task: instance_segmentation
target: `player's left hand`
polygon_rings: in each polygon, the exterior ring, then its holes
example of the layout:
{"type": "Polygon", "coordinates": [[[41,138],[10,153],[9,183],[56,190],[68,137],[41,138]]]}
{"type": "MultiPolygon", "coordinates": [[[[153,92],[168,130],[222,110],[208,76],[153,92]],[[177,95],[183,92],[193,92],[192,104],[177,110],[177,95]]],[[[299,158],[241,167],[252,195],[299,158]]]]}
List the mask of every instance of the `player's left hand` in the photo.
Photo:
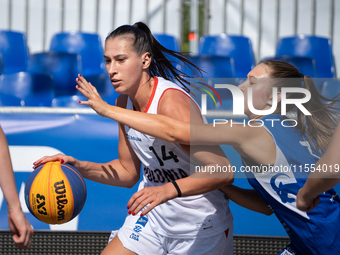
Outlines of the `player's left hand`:
{"type": "Polygon", "coordinates": [[[98,92],[97,89],[80,74],[79,74],[77,79],[76,80],[77,84],[76,89],[84,95],[88,100],[89,101],[79,101],[78,103],[83,105],[87,105],[89,106],[101,116],[106,117],[109,106],[101,97],[98,92]]]}
{"type": "Polygon", "coordinates": [[[146,206],[148,207],[142,212],[141,216],[145,215],[149,212],[155,207],[171,199],[172,199],[171,194],[172,193],[168,191],[168,185],[162,185],[164,186],[147,187],[135,193],[130,199],[127,207],[129,210],[128,214],[136,215],[146,206]]]}
{"type": "Polygon", "coordinates": [[[315,208],[318,204],[320,200],[320,197],[310,198],[312,199],[306,199],[303,195],[303,191],[300,189],[297,195],[296,200],[296,206],[299,210],[303,211],[308,212],[315,208]]]}

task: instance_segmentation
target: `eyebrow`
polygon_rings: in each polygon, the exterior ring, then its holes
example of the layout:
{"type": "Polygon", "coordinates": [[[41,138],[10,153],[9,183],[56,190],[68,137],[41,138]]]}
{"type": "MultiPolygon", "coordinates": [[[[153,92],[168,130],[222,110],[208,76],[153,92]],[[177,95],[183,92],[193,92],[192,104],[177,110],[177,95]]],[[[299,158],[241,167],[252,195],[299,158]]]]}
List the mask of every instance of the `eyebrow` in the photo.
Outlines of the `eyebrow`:
{"type": "MultiPolygon", "coordinates": [[[[126,54],[118,54],[114,56],[114,58],[123,57],[121,56],[126,56],[126,54]]],[[[108,56],[104,55],[102,56],[105,58],[110,58],[108,56]]]]}

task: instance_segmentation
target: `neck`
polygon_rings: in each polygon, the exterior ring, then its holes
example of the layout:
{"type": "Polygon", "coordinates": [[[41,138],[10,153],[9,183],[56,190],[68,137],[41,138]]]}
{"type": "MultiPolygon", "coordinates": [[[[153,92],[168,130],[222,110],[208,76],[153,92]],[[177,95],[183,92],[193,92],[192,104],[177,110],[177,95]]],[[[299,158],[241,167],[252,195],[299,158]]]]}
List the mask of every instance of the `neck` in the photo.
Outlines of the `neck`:
{"type": "Polygon", "coordinates": [[[129,94],[129,96],[133,104],[135,110],[143,112],[145,110],[148,103],[150,99],[154,86],[154,78],[149,75],[143,75],[143,76],[138,85],[136,90],[134,94],[129,94]]]}
{"type": "Polygon", "coordinates": [[[263,115],[258,115],[250,114],[246,116],[249,118],[247,119],[251,120],[255,120],[260,119],[264,117],[263,115]]]}

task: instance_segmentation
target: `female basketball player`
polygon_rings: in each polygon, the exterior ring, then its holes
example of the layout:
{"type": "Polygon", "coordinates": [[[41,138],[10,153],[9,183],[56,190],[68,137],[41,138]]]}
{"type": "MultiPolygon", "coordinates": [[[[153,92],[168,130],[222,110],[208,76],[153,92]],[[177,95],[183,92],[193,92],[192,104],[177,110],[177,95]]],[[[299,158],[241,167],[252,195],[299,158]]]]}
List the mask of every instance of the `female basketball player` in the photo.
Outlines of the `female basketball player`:
{"type": "Polygon", "coordinates": [[[306,182],[302,188],[298,192],[296,200],[297,208],[303,211],[311,211],[319,203],[320,199],[320,194],[327,191],[331,189],[339,183],[340,179],[340,160],[339,156],[340,148],[340,125],[338,125],[335,131],[329,146],[326,151],[324,155],[318,160],[314,167],[315,171],[310,174],[306,182]]]}
{"type": "MultiPolygon", "coordinates": [[[[340,210],[339,199],[334,190],[330,190],[321,195],[319,205],[310,212],[302,212],[296,208],[296,196],[299,190],[305,183],[309,173],[313,166],[327,147],[335,127],[335,120],[332,109],[333,100],[328,100],[319,95],[311,78],[303,75],[293,66],[285,62],[268,60],[259,64],[249,73],[246,81],[240,87],[245,97],[245,112],[249,119],[256,120],[258,124],[246,125],[221,125],[191,124],[168,118],[166,116],[145,114],[126,110],[112,106],[107,106],[103,101],[99,99],[92,85],[77,83],[83,88],[84,95],[88,98],[88,102],[80,102],[90,106],[101,115],[111,118],[140,131],[161,139],[171,142],[212,145],[223,144],[232,145],[241,156],[245,166],[254,166],[261,171],[261,166],[268,166],[267,171],[246,172],[248,179],[254,190],[246,190],[230,185],[220,189],[230,198],[240,205],[252,210],[269,215],[274,212],[281,222],[291,239],[291,243],[281,254],[338,254],[340,250],[340,242],[338,236],[340,232],[340,210]],[[288,120],[281,115],[281,97],[283,87],[304,88],[310,91],[311,99],[303,105],[312,115],[307,117],[298,109],[297,116],[297,122],[288,120]],[[266,116],[257,115],[251,112],[247,103],[251,87],[254,108],[258,110],[268,110],[275,105],[277,109],[274,113],[266,116]],[[277,93],[273,94],[273,88],[277,88],[277,93]]],[[[302,94],[287,93],[286,98],[297,98],[302,94]]],[[[286,110],[291,110],[294,105],[288,105],[286,110]]]]}
{"type": "Polygon", "coordinates": [[[13,235],[13,240],[19,249],[28,249],[31,243],[33,234],[33,229],[24,214],[21,208],[17,190],[10,157],[7,140],[5,135],[0,125],[0,160],[1,164],[0,173],[0,186],[1,188],[7,203],[8,215],[8,224],[11,231],[13,235]]]}
{"type": "MultiPolygon", "coordinates": [[[[123,226],[101,254],[139,255],[162,254],[232,254],[232,219],[227,200],[219,188],[232,183],[234,173],[220,175],[205,173],[190,175],[190,166],[213,166],[230,164],[220,147],[201,147],[191,148],[189,153],[189,146],[163,141],[144,134],[124,125],[119,125],[119,159],[103,164],[81,161],[61,154],[45,157],[35,162],[35,168],[44,163],[57,160],[74,165],[85,178],[105,184],[126,187],[133,187],[140,178],[141,163],[143,163],[143,180],[139,186],[139,192],[133,195],[128,205],[129,213],[123,226]],[[142,214],[135,215],[146,207],[142,214]]],[[[109,77],[116,92],[120,94],[116,103],[119,107],[142,112],[164,115],[185,122],[191,121],[202,123],[202,118],[199,110],[187,92],[186,81],[167,59],[166,55],[174,57],[194,68],[196,67],[179,53],[165,49],[155,39],[146,25],[142,23],[137,23],[133,26],[124,25],[110,33],[106,39],[104,56],[109,77]],[[172,77],[184,86],[181,87],[170,81],[172,77]]],[[[77,79],[78,89],[86,95],[86,81],[80,74],[77,79]]]]}

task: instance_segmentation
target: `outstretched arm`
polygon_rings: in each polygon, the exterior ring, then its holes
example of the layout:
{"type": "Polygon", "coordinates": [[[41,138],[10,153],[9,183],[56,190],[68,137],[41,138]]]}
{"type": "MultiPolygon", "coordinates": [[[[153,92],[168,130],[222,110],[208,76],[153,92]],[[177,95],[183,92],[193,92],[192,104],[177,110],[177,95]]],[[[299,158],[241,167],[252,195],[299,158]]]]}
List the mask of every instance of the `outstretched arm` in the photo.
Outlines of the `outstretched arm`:
{"type": "Polygon", "coordinates": [[[332,188],[339,183],[340,179],[340,125],[338,125],[333,136],[329,146],[326,151],[324,155],[319,159],[314,167],[315,171],[310,174],[305,184],[299,191],[297,195],[296,203],[298,209],[305,211],[310,211],[317,205],[319,200],[318,195],[332,188]],[[328,170],[325,172],[323,172],[323,168],[328,170]],[[316,170],[318,169],[322,169],[321,171],[316,170]]]}
{"type": "MultiPolygon", "coordinates": [[[[189,145],[217,145],[226,144],[234,146],[238,146],[253,139],[261,129],[248,128],[241,125],[233,125],[229,122],[222,122],[218,124],[205,124],[202,122],[194,122],[190,120],[186,122],[166,115],[144,113],[110,105],[103,101],[96,89],[92,84],[87,82],[81,75],[78,75],[76,87],[89,101],[79,101],[80,104],[89,106],[97,112],[101,116],[110,118],[122,124],[130,127],[141,132],[166,141],[179,143],[189,145]]],[[[189,111],[194,112],[196,105],[189,111]]]]}
{"type": "Polygon", "coordinates": [[[33,229],[32,227],[26,218],[21,208],[16,187],[14,175],[11,162],[10,157],[7,140],[3,131],[0,126],[0,160],[1,164],[0,171],[0,186],[2,190],[7,203],[8,213],[8,221],[9,227],[13,235],[13,239],[15,243],[20,249],[25,248],[29,248],[31,243],[33,233],[33,229]]]}
{"type": "Polygon", "coordinates": [[[98,115],[110,118],[122,124],[130,127],[138,131],[169,142],[177,142],[185,144],[190,144],[190,123],[186,123],[163,115],[151,114],[144,113],[110,105],[103,101],[96,89],[91,83],[89,83],[79,74],[76,80],[78,84],[77,88],[89,101],[80,101],[79,103],[83,105],[88,105],[96,111],[98,115]]]}

